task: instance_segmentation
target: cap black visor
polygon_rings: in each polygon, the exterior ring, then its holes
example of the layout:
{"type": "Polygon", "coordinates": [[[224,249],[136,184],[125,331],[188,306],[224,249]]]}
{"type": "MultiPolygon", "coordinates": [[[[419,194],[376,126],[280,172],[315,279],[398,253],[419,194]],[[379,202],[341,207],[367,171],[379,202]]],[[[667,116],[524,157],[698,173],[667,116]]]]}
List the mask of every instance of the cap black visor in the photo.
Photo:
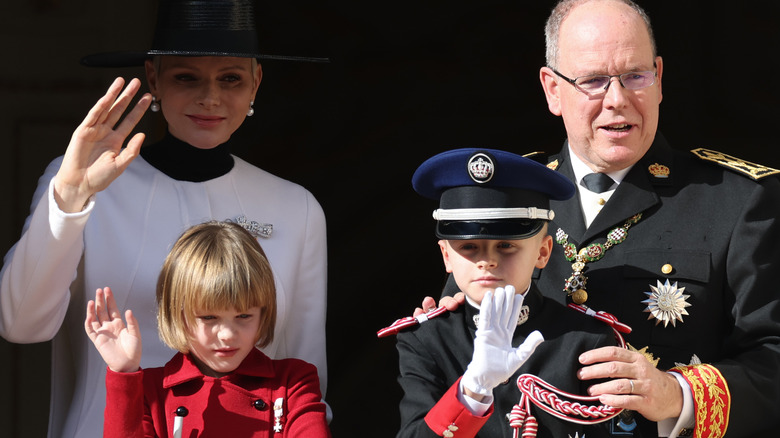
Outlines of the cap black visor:
{"type": "Polygon", "coordinates": [[[526,239],[539,233],[543,227],[546,221],[542,220],[516,219],[498,219],[496,220],[464,221],[438,221],[436,228],[436,236],[441,239],[450,240],[487,239],[499,240],[503,239],[514,240],[526,239]]]}

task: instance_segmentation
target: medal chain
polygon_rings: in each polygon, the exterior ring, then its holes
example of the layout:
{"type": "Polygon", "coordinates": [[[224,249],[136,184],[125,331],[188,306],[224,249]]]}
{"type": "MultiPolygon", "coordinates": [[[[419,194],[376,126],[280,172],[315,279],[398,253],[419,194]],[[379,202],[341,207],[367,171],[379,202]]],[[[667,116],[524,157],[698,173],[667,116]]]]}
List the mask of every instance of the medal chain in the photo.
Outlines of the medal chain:
{"type": "Polygon", "coordinates": [[[586,288],[587,277],[584,273],[587,263],[600,260],[610,248],[623,242],[627,237],[629,228],[641,219],[643,213],[638,213],[630,218],[621,226],[615,228],[608,232],[605,243],[594,242],[587,246],[578,250],[577,246],[568,241],[568,235],[560,227],[556,232],[556,242],[563,246],[565,256],[568,262],[572,262],[572,274],[566,281],[563,291],[577,304],[582,304],[586,302],[588,298],[586,288]]]}

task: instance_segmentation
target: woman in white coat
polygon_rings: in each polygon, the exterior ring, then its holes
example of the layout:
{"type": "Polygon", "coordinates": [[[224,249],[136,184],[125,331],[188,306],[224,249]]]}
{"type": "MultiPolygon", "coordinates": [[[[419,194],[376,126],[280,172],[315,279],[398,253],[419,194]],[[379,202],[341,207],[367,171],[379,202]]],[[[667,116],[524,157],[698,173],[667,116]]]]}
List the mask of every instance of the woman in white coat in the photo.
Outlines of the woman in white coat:
{"type": "Polygon", "coordinates": [[[318,58],[275,57],[259,53],[251,1],[193,2],[161,0],[153,48],[147,52],[98,54],[83,59],[84,64],[102,66],[145,65],[150,94],[144,94],[119,123],[141,85],[139,80],[116,80],[75,131],[64,155],[54,160],[40,179],[21,238],[6,255],[0,277],[0,336],[18,344],[53,340],[49,437],[101,437],[105,395],[105,365],[83,333],[83,310],[97,288],[111,286],[120,309],[135,309],[145,346],[142,367],[162,366],[172,354],[156,337],[155,284],[164,258],[177,238],[187,227],[209,220],[228,220],[240,223],[257,236],[273,267],[277,289],[278,311],[275,340],[262,350],[272,358],[298,357],[317,366],[323,396],[326,385],[325,323],[326,305],[326,234],[324,213],[310,191],[266,172],[230,154],[230,137],[254,111],[252,107],[262,76],[261,61],[268,58],[303,61],[323,61],[318,58]],[[140,148],[145,135],[136,133],[122,149],[122,145],[148,108],[163,112],[169,130],[161,142],[140,148]]]}

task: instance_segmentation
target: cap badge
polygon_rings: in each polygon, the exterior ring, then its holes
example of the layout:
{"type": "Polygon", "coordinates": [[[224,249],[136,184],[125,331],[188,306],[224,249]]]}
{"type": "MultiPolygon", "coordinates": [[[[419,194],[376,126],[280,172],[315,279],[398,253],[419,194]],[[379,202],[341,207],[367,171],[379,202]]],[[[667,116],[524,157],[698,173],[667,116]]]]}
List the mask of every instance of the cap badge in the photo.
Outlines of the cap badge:
{"type": "Polygon", "coordinates": [[[656,178],[668,178],[670,173],[670,169],[666,166],[658,163],[653,163],[648,168],[649,172],[656,178]]]}
{"type": "Polygon", "coordinates": [[[476,153],[469,159],[468,166],[468,171],[472,180],[479,184],[489,182],[494,175],[495,167],[491,157],[484,153],[476,153]]]}
{"type": "Polygon", "coordinates": [[[643,311],[650,313],[648,319],[656,318],[656,325],[663,323],[665,328],[670,322],[674,328],[677,321],[683,322],[682,315],[689,315],[685,308],[692,305],[687,302],[688,294],[683,294],[685,287],[679,287],[677,282],[670,284],[668,278],[663,285],[658,279],[657,286],[650,285],[651,292],[644,292],[649,298],[641,302],[648,307],[643,311]]]}

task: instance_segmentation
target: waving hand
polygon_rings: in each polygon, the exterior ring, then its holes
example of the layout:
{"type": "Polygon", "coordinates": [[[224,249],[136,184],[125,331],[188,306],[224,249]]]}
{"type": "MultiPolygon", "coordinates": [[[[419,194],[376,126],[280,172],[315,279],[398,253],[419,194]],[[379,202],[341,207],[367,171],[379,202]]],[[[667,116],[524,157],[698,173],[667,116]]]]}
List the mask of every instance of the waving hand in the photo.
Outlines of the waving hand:
{"type": "Polygon", "coordinates": [[[491,395],[494,388],[514,374],[530,356],[543,340],[543,336],[537,331],[531,332],[524,342],[516,348],[512,346],[512,339],[524,298],[521,294],[516,296],[514,287],[510,285],[485,294],[480,307],[480,317],[474,342],[474,351],[472,360],[463,376],[462,381],[465,388],[482,397],[491,395]]]}
{"type": "Polygon", "coordinates": [[[105,95],[97,102],[74,132],[65,154],[62,164],[54,180],[55,198],[60,208],[66,212],[79,212],[91,196],[109,186],[112,181],[117,178],[138,154],[145,137],[144,133],[137,133],[129,141],[126,148],[121,149],[124,142],[151,103],[151,96],[145,93],[127,115],[119,122],[140,87],[140,80],[132,79],[123,91],[124,80],[118,77],[112,84],[105,95]]]}
{"type": "Polygon", "coordinates": [[[125,314],[128,326],[125,326],[110,288],[107,287],[96,291],[95,301],[90,300],[87,305],[85,324],[85,331],[111,370],[118,372],[134,372],[139,370],[142,350],[141,334],[137,321],[129,308],[125,314]]]}

